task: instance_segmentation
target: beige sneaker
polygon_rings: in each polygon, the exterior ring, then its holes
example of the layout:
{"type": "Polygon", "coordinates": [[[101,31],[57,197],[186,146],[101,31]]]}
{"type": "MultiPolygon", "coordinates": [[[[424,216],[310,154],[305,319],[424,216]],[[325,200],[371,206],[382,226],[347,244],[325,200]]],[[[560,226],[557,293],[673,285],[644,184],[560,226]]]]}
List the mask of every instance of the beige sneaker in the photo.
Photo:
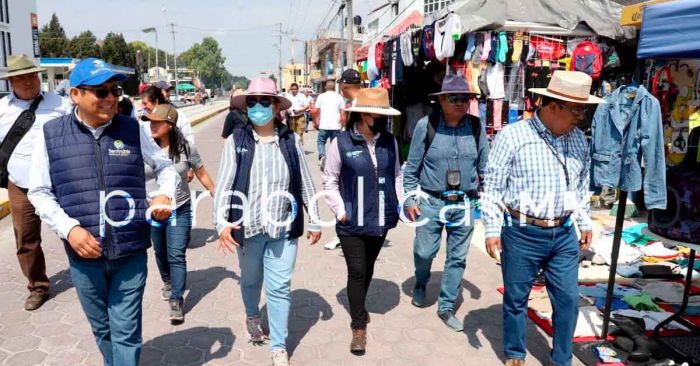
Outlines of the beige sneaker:
{"type": "Polygon", "coordinates": [[[290,365],[289,360],[288,354],[287,354],[286,350],[280,349],[278,349],[273,351],[272,358],[272,365],[275,366],[288,366],[290,365]]]}
{"type": "Polygon", "coordinates": [[[525,361],[524,360],[516,359],[508,359],[505,364],[507,366],[523,366],[525,365],[525,361]]]}

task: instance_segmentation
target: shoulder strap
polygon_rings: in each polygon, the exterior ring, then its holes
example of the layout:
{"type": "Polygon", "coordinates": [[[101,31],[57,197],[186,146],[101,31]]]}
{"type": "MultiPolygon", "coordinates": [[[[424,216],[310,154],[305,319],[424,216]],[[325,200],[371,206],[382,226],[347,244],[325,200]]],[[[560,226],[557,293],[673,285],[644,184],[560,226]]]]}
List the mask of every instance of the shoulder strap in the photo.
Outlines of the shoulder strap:
{"type": "Polygon", "coordinates": [[[0,186],[6,186],[5,177],[3,176],[7,175],[7,165],[14,150],[21,140],[31,128],[35,121],[35,113],[40,103],[43,99],[42,95],[37,96],[27,110],[22,111],[10,129],[0,145],[0,177],[0,186]]]}
{"type": "Polygon", "coordinates": [[[468,115],[468,119],[469,117],[473,136],[474,137],[477,151],[477,155],[478,154],[480,143],[481,125],[480,120],[477,116],[468,115]]]}
{"type": "Polygon", "coordinates": [[[435,134],[439,126],[440,118],[440,110],[434,112],[429,115],[429,120],[427,126],[426,135],[424,141],[425,147],[423,156],[425,157],[434,139],[435,134]]]}

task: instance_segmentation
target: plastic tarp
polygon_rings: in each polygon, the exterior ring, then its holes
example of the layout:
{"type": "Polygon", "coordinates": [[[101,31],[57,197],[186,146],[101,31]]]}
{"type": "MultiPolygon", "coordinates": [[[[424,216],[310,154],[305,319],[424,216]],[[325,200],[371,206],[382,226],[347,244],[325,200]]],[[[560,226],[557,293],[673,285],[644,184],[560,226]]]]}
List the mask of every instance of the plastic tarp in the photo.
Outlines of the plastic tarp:
{"type": "Polygon", "coordinates": [[[650,6],[644,10],[638,52],[638,58],[700,58],[700,2],[696,0],[677,0],[677,1],[650,6]]]}
{"type": "Polygon", "coordinates": [[[465,31],[469,32],[486,29],[501,29],[509,22],[532,23],[557,27],[574,32],[586,26],[598,35],[613,39],[635,39],[635,29],[619,25],[620,18],[623,6],[616,2],[608,0],[465,0],[448,7],[459,16],[465,31]]]}

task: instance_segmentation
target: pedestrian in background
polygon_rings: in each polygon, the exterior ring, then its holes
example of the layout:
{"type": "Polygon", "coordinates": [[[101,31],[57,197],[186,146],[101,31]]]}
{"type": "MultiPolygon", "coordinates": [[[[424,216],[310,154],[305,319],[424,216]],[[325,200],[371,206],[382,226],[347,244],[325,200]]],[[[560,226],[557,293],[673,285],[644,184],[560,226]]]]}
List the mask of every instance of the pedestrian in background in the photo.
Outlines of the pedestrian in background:
{"type": "MultiPolygon", "coordinates": [[[[141,94],[141,98],[143,109],[141,113],[142,116],[151,113],[156,106],[163,104],[172,104],[165,96],[162,90],[154,86],[148,86],[141,94]]],[[[181,111],[176,109],[178,116],[178,121],[177,126],[188,141],[194,145],[194,135],[192,131],[191,121],[187,115],[181,111]]]]}
{"type": "Polygon", "coordinates": [[[46,123],[36,139],[30,174],[29,198],[41,218],[63,241],[68,256],[71,278],[81,304],[90,324],[105,365],[134,366],[139,364],[142,341],[142,303],[147,273],[147,249],[150,245],[148,224],[146,216],[149,208],[145,187],[144,164],[151,166],[157,174],[160,185],[158,195],[151,200],[152,217],[162,221],[171,215],[170,205],[179,179],[171,161],[162,153],[144,126],[133,119],[117,114],[117,101],[122,89],[117,88],[117,83],[126,79],[126,75],[115,73],[110,65],[100,59],[88,58],[77,64],[71,75],[71,98],[76,106],[73,113],[46,123]],[[104,196],[119,193],[129,196],[131,200],[115,197],[103,203],[104,196]]]}
{"type": "Polygon", "coordinates": [[[222,138],[227,139],[233,132],[236,128],[240,128],[244,126],[248,121],[245,112],[241,109],[233,105],[233,98],[234,98],[245,93],[245,91],[241,89],[237,89],[231,93],[229,111],[224,122],[222,134],[222,138]]]}
{"type": "Polygon", "coordinates": [[[470,100],[478,95],[469,86],[461,75],[447,74],[443,81],[441,91],[433,95],[438,97],[441,110],[418,121],[412,139],[403,179],[404,190],[409,197],[405,204],[408,218],[412,221],[421,221],[416,228],[414,245],[415,285],[411,304],[418,307],[426,306],[426,286],[430,278],[432,263],[439,250],[443,231],[447,231],[446,248],[446,258],[438,302],[438,316],[453,331],[462,331],[463,323],[455,317],[455,303],[461,291],[461,284],[466,265],[466,259],[473,230],[470,201],[477,198],[478,179],[483,176],[488,158],[489,144],[483,125],[478,118],[467,113],[470,100]],[[418,189],[420,184],[421,197],[415,198],[410,194],[418,189]]]}
{"type": "Polygon", "coordinates": [[[328,140],[333,140],[337,135],[345,124],[345,117],[342,111],[345,106],[343,98],[335,90],[335,80],[327,80],[325,86],[325,92],[317,97],[314,107],[318,110],[320,120],[319,125],[319,131],[317,139],[317,145],[319,157],[319,166],[323,172],[326,156],[325,151],[328,140]]]}
{"type": "Polygon", "coordinates": [[[290,92],[286,96],[292,103],[291,108],[287,111],[288,115],[288,125],[291,130],[298,134],[303,146],[303,136],[305,129],[305,113],[309,107],[307,99],[303,94],[299,94],[299,87],[297,83],[292,83],[290,87],[290,92]]]}
{"type": "Polygon", "coordinates": [[[587,249],[591,243],[590,201],[588,197],[590,160],[588,143],[584,133],[576,126],[585,118],[588,105],[602,103],[602,99],[589,95],[593,79],[583,72],[555,71],[547,89],[529,89],[543,96],[540,106],[531,119],[507,126],[498,133],[491,151],[484,188],[483,213],[487,251],[492,257],[500,260],[505,290],[503,298],[503,345],[507,366],[523,366],[526,353],[525,337],[529,294],[539,270],[544,269],[545,282],[553,308],[552,323],[554,330],[553,347],[548,365],[566,366],[572,364],[574,330],[577,324],[579,295],[578,284],[579,251],[587,249]],[[572,222],[573,218],[582,234],[579,240],[572,222]],[[510,221],[504,226],[504,212],[510,216],[510,221]]]}
{"type": "Polygon", "coordinates": [[[39,73],[46,70],[36,66],[35,61],[26,55],[10,55],[7,61],[7,71],[0,79],[9,81],[12,91],[0,100],[0,187],[7,188],[17,251],[17,258],[24,275],[28,279],[27,287],[29,294],[24,304],[24,309],[30,311],[38,309],[49,297],[49,280],[47,276],[44,253],[41,247],[41,222],[27,196],[29,185],[29,173],[32,168],[33,145],[37,143],[40,131],[46,122],[70,113],[73,108],[69,101],[53,93],[42,92],[39,73]]]}
{"type": "Polygon", "coordinates": [[[320,238],[320,225],[315,222],[318,217],[318,206],[312,202],[315,191],[313,182],[298,135],[275,119],[279,112],[291,108],[291,101],[277,94],[274,81],[265,77],[252,80],[246,94],[233,98],[233,105],[246,110],[250,123],[243,128],[236,129],[227,140],[222,154],[214,208],[215,219],[221,250],[237,253],[240,267],[240,285],[246,311],[245,322],[249,338],[254,343],[262,343],[267,339],[261,328],[259,303],[262,287],[264,282],[267,304],[267,312],[270,328],[273,365],[279,366],[289,365],[286,343],[291,302],[291,279],[296,261],[298,238],[304,233],[303,215],[299,205],[304,205],[311,216],[307,237],[313,246],[320,238]],[[241,199],[239,195],[245,196],[245,202],[241,199]]]}
{"type": "MultiPolygon", "coordinates": [[[[168,104],[162,104],[154,108],[152,112],[141,119],[150,122],[151,135],[163,152],[169,157],[181,179],[177,187],[175,198],[175,210],[172,216],[165,221],[152,223],[150,231],[157,265],[164,285],[161,289],[161,299],[169,301],[170,310],[169,317],[170,322],[174,324],[181,324],[184,320],[184,293],[186,285],[187,270],[186,265],[186,251],[190,238],[192,223],[192,214],[191,193],[186,180],[187,171],[193,170],[199,180],[212,197],[214,197],[214,184],[203,164],[197,148],[189,143],[184,137],[177,126],[177,112],[173,106],[168,104]]],[[[149,192],[156,190],[156,176],[150,167],[146,165],[147,188],[149,192]]]]}
{"type": "Polygon", "coordinates": [[[397,116],[401,113],[390,106],[388,92],[384,89],[377,88],[360,90],[353,106],[346,110],[350,115],[347,130],[341,132],[329,147],[324,175],[324,189],[334,195],[326,197],[327,203],[337,217],[336,232],[339,237],[347,267],[347,290],[350,307],[352,338],[350,345],[350,352],[360,355],[365,353],[367,338],[367,326],[370,317],[365,307],[367,292],[373,276],[375,263],[388,232],[398,224],[399,215],[395,208],[399,206],[397,190],[402,190],[396,184],[400,171],[398,145],[393,135],[386,130],[389,116],[397,116]],[[362,205],[356,204],[362,196],[362,205]]]}

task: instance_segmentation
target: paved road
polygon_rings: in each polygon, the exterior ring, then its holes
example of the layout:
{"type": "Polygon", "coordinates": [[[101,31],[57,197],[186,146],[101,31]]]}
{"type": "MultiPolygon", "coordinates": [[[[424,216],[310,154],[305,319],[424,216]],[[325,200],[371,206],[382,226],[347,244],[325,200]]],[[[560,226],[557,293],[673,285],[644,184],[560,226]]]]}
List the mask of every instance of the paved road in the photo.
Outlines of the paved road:
{"type": "MultiPolygon", "coordinates": [[[[367,354],[363,357],[352,356],[348,351],[350,333],[345,286],[346,271],[341,252],[324,250],[321,244],[313,247],[301,239],[293,287],[293,301],[288,344],[295,365],[502,365],[500,298],[495,289],[501,285],[500,269],[483,253],[483,230],[477,230],[463,283],[463,300],[457,312],[458,319],[464,319],[464,333],[449,332],[434,313],[444,255],[442,250],[436,262],[428,293],[433,302],[429,308],[417,309],[411,305],[409,293],[413,286],[412,253],[413,229],[401,226],[389,234],[387,242],[379,257],[368,300],[368,309],[372,313],[367,354]]],[[[188,290],[186,296],[186,323],[173,327],[167,320],[168,313],[167,302],[160,299],[160,281],[151,251],[144,307],[144,346],[141,365],[265,365],[271,363],[268,347],[255,347],[248,343],[244,330],[244,315],[239,286],[238,259],[217,253],[211,221],[211,202],[207,200],[200,205],[188,253],[188,290]]],[[[31,313],[21,309],[26,295],[25,282],[14,255],[14,244],[10,218],[0,220],[0,363],[7,365],[100,365],[101,359],[67,271],[67,260],[61,243],[53,233],[44,228],[43,233],[48,269],[52,285],[52,299],[39,310],[31,313]]],[[[215,177],[223,141],[219,137],[225,114],[221,114],[193,128],[205,165],[215,177]]],[[[538,364],[547,361],[549,339],[530,323],[528,336],[531,364],[538,364]]],[[[310,133],[305,138],[309,161],[316,162],[315,133],[310,133]]],[[[333,229],[324,229],[322,243],[334,238],[333,229]]],[[[318,188],[322,177],[316,164],[311,164],[318,188]]],[[[322,217],[330,219],[330,211],[322,204],[322,217]]],[[[197,182],[194,189],[202,190],[197,182]]]]}

